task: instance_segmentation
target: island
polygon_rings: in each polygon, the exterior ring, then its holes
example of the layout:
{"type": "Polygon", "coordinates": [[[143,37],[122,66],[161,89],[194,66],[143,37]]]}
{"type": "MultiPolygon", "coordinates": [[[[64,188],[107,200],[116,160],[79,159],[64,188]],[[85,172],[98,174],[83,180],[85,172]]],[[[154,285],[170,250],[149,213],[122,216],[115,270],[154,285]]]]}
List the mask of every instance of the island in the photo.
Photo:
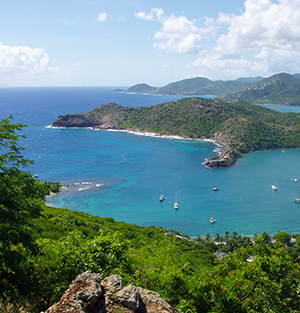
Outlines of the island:
{"type": "Polygon", "coordinates": [[[286,148],[300,148],[300,113],[283,113],[257,105],[240,101],[232,103],[216,99],[206,99],[199,97],[192,97],[148,107],[123,107],[115,103],[104,104],[87,113],[66,114],[59,116],[52,126],[57,127],[88,127],[105,130],[110,129],[149,133],[159,136],[177,136],[187,139],[210,140],[222,146],[223,150],[220,155],[208,159],[202,164],[209,168],[219,168],[231,166],[246,153],[257,151],[286,148]]]}

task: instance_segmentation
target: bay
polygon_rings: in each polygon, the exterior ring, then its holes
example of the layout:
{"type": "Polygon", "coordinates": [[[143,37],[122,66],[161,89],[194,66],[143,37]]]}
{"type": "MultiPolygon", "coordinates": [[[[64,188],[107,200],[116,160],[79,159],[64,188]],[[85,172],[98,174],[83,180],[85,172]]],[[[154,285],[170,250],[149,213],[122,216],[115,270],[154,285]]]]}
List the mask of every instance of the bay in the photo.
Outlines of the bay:
{"type": "MultiPolygon", "coordinates": [[[[299,196],[300,182],[292,181],[300,175],[300,150],[276,150],[248,154],[232,168],[209,170],[202,165],[203,160],[216,154],[214,150],[217,146],[211,142],[149,137],[122,132],[102,131],[87,129],[53,129],[47,127],[61,114],[68,113],[87,112],[102,104],[114,102],[124,106],[147,106],[174,100],[182,97],[113,93],[114,87],[50,87],[48,88],[8,88],[0,89],[0,119],[14,113],[14,122],[21,122],[28,125],[24,132],[28,138],[21,143],[26,147],[26,156],[35,161],[36,166],[30,169],[34,174],[38,174],[41,180],[60,181],[69,187],[63,192],[47,199],[47,204],[82,211],[103,217],[112,217],[116,220],[144,226],[158,226],[179,231],[190,236],[231,232],[235,231],[243,235],[260,234],[265,231],[273,235],[279,230],[294,233],[300,233],[297,221],[300,217],[300,206],[293,200],[299,196]],[[179,209],[174,211],[175,192],[178,197],[179,209]],[[158,201],[161,190],[167,200],[162,202],[158,201]],[[272,182],[277,182],[278,191],[271,190],[272,182]],[[213,213],[217,223],[211,225],[209,220],[213,213]],[[217,191],[212,190],[214,182],[221,188],[217,191]]],[[[283,111],[291,110],[299,112],[300,107],[268,106],[283,111]]]]}

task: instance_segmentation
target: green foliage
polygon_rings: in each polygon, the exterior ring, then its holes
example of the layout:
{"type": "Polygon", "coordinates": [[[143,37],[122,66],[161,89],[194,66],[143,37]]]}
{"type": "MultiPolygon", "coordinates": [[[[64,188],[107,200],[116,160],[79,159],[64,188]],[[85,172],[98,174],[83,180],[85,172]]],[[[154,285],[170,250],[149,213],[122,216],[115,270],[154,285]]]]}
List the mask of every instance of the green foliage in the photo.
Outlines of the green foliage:
{"type": "Polygon", "coordinates": [[[46,303],[44,309],[60,299],[61,295],[65,291],[72,280],[78,275],[88,270],[108,276],[113,273],[117,273],[126,278],[128,274],[132,273],[131,265],[132,263],[131,257],[127,252],[128,242],[122,239],[119,234],[99,235],[91,240],[80,234],[76,233],[72,233],[68,236],[56,241],[45,239],[38,240],[42,254],[37,257],[29,259],[29,263],[32,269],[32,280],[35,280],[40,289],[32,295],[32,301],[43,298],[46,303]]]}
{"type": "Polygon", "coordinates": [[[275,250],[262,241],[253,247],[241,248],[223,258],[220,264],[207,273],[206,277],[196,280],[196,285],[192,293],[197,312],[296,312],[299,308],[300,302],[300,298],[298,294],[299,279],[300,279],[298,266],[294,264],[292,259],[288,254],[286,250],[282,248],[275,250]],[[256,258],[251,262],[248,261],[250,254],[256,258]]]}
{"type": "Polygon", "coordinates": [[[278,242],[285,244],[290,244],[291,240],[291,235],[289,233],[285,232],[279,232],[277,233],[273,236],[274,241],[275,239],[277,243],[278,242]]]}
{"type": "Polygon", "coordinates": [[[25,136],[16,133],[24,127],[24,125],[11,123],[12,116],[0,121],[0,148],[1,152],[0,159],[0,273],[1,277],[0,282],[0,296],[3,301],[14,301],[16,296],[24,296],[31,287],[26,271],[23,265],[25,260],[24,251],[30,254],[36,255],[40,251],[35,241],[34,233],[36,229],[33,219],[40,216],[41,205],[45,188],[38,184],[29,172],[22,170],[32,163],[20,153],[25,149],[17,144],[19,139],[25,136]]]}

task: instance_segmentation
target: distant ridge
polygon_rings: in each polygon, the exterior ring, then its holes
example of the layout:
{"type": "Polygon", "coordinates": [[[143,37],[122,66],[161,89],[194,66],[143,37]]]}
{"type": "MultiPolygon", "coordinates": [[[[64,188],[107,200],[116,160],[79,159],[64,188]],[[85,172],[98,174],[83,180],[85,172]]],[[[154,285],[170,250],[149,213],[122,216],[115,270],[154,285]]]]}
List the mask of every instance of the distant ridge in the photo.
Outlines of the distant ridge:
{"type": "Polygon", "coordinates": [[[201,77],[197,77],[195,78],[185,79],[180,81],[174,82],[167,85],[159,88],[150,86],[144,83],[134,85],[126,90],[120,89],[116,89],[115,92],[126,92],[147,93],[169,95],[224,95],[232,92],[249,86],[264,78],[260,77],[252,77],[240,78],[236,80],[222,81],[223,80],[214,81],[201,77]]]}
{"type": "Polygon", "coordinates": [[[139,83],[141,84],[137,84],[131,87],[126,90],[120,89],[116,89],[115,92],[119,92],[136,93],[153,93],[156,89],[157,91],[157,87],[153,87],[148,85],[144,83],[139,83]]]}
{"type": "Polygon", "coordinates": [[[262,77],[260,77],[249,79],[250,78],[244,79],[242,78],[235,80],[224,81],[220,80],[216,81],[212,81],[206,78],[200,77],[185,79],[177,82],[171,83],[163,87],[157,89],[154,93],[159,94],[170,94],[174,95],[178,94],[189,95],[218,95],[227,94],[233,91],[250,86],[252,84],[262,79],[262,77]]]}
{"type": "Polygon", "coordinates": [[[279,73],[281,74],[276,74],[268,78],[261,80],[253,85],[237,91],[235,91],[225,96],[220,98],[226,101],[233,102],[240,101],[240,100],[249,102],[253,103],[270,104],[295,105],[300,105],[300,74],[293,75],[285,73],[279,73]]]}

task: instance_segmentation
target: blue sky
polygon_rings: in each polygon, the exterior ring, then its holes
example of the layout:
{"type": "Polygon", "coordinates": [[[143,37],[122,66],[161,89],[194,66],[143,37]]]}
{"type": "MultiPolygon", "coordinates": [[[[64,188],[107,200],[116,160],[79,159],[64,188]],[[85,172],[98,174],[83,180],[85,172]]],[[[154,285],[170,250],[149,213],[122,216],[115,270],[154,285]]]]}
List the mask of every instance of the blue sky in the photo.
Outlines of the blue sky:
{"type": "Polygon", "coordinates": [[[129,86],[139,83],[146,83],[153,86],[162,86],[175,81],[193,77],[206,77],[213,80],[221,79],[226,80],[250,76],[261,76],[266,77],[279,72],[300,73],[300,0],[230,0],[197,0],[162,0],[158,1],[120,0],[2,0],[0,15],[0,87],[13,86],[129,86]]]}

